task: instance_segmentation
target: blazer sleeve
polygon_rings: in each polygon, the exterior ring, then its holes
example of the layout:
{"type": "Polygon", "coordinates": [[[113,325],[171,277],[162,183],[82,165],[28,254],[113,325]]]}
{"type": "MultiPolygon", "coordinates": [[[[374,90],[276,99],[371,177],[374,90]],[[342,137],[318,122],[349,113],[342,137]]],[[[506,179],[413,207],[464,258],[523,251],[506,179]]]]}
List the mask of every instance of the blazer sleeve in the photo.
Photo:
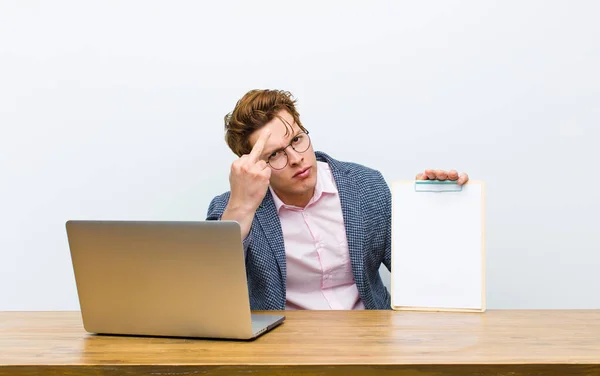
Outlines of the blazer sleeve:
{"type": "Polygon", "coordinates": [[[384,215],[382,217],[384,221],[383,227],[385,231],[384,253],[383,262],[387,269],[391,272],[391,255],[392,251],[391,247],[392,225],[391,221],[392,219],[392,202],[391,191],[387,183],[381,174],[382,182],[383,204],[382,210],[384,215]]]}
{"type": "MultiPolygon", "coordinates": [[[[229,198],[229,193],[225,193],[221,195],[214,198],[210,203],[207,212],[206,220],[213,220],[220,221],[223,213],[227,205],[229,198]]],[[[252,238],[252,227],[246,237],[242,242],[244,251],[244,257],[246,256],[251,244],[252,238]]]]}

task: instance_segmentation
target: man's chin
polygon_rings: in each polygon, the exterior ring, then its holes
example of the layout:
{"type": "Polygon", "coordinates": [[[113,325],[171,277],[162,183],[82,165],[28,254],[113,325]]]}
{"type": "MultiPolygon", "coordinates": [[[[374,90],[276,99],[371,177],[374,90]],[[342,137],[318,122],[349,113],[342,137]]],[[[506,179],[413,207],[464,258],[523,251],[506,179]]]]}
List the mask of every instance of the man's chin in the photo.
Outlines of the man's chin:
{"type": "Polygon", "coordinates": [[[316,185],[316,179],[310,178],[309,178],[299,184],[298,189],[299,193],[302,194],[308,194],[312,195],[314,192],[316,185]]]}

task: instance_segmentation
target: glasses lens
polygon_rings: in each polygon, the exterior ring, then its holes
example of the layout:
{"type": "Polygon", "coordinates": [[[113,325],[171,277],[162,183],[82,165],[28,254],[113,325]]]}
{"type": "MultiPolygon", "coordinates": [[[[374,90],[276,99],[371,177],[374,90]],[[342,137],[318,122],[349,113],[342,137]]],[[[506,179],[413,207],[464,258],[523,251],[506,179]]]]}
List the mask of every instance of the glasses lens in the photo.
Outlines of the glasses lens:
{"type": "Polygon", "coordinates": [[[308,135],[304,133],[300,133],[294,140],[292,144],[294,150],[300,153],[304,152],[309,148],[310,144],[310,139],[308,135]]]}
{"type": "MultiPolygon", "coordinates": [[[[291,145],[294,150],[298,153],[302,153],[306,151],[310,146],[310,140],[309,136],[305,133],[300,133],[293,139],[291,145]]],[[[270,166],[274,169],[282,169],[286,167],[288,160],[287,153],[284,151],[280,151],[269,157],[268,162],[270,166]]]]}
{"type": "Polygon", "coordinates": [[[269,158],[269,164],[272,168],[277,169],[283,169],[287,164],[287,154],[282,151],[278,152],[269,158]]]}

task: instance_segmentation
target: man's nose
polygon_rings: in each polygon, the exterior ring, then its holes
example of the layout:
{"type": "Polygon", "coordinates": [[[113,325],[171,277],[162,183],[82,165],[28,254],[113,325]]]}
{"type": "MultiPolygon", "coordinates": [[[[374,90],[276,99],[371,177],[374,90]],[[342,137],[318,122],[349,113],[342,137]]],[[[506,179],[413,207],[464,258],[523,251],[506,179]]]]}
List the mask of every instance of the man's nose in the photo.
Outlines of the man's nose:
{"type": "Polygon", "coordinates": [[[302,162],[303,158],[302,154],[299,153],[292,148],[290,146],[286,152],[288,155],[288,161],[290,165],[296,165],[302,162]]]}

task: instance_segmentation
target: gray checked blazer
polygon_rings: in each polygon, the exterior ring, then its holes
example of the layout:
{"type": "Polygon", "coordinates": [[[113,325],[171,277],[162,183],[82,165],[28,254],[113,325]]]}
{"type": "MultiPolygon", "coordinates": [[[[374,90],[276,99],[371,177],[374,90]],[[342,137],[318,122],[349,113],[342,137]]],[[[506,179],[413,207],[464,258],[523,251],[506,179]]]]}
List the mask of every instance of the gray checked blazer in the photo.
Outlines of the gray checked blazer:
{"type": "MultiPolygon", "coordinates": [[[[327,162],[331,169],[339,192],[354,279],[363,303],[366,309],[391,309],[390,295],[382,281],[378,271],[382,262],[391,271],[391,191],[380,172],[355,163],[338,161],[321,152],[316,152],[317,160],[327,162]]],[[[286,257],[282,229],[272,196],[269,190],[255,214],[249,235],[243,242],[251,310],[284,310],[286,302],[286,257]]],[[[228,203],[230,192],[226,192],[214,198],[208,207],[207,220],[219,220],[228,203]]]]}

